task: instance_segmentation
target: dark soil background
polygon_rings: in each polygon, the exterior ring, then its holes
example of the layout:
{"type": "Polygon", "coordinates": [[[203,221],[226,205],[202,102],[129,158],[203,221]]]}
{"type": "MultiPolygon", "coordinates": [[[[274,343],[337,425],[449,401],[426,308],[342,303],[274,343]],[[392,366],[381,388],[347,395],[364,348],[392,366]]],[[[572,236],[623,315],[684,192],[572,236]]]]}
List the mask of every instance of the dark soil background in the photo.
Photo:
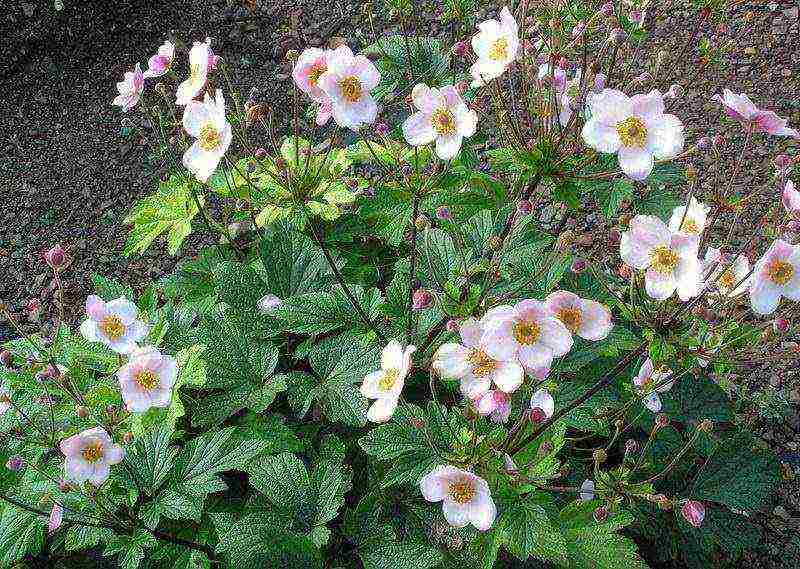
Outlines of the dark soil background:
{"type": "MultiPolygon", "coordinates": [[[[369,35],[357,0],[257,0],[253,11],[225,0],[64,0],[64,11],[55,12],[52,0],[5,0],[0,13],[0,200],[0,297],[21,314],[29,297],[50,298],[50,272],[41,260],[41,253],[57,241],[65,245],[72,261],[64,276],[69,312],[74,318],[81,312],[92,272],[114,276],[136,287],[169,271],[175,263],[159,245],[141,257],[126,258],[120,256],[127,234],[120,221],[135,201],[151,192],[160,166],[151,162],[143,137],[121,126],[122,113],[110,104],[116,93],[115,85],[137,60],[146,68],[147,59],[171,33],[188,42],[213,37],[213,49],[236,68],[237,89],[246,95],[253,86],[260,90],[259,99],[277,107],[285,103],[289,78],[283,56],[288,49],[322,44],[333,34],[353,39],[369,35]]],[[[686,1],[655,0],[646,26],[655,31],[639,53],[663,50],[677,60],[663,80],[682,84],[687,92],[675,111],[694,135],[723,133],[726,140],[720,157],[695,160],[701,175],[730,172],[743,136],[733,124],[720,121],[720,108],[709,97],[723,86],[749,94],[759,104],[790,118],[791,125],[800,126],[800,97],[798,93],[798,1],[792,0],[731,1],[725,18],[697,23],[686,1]],[[696,72],[699,53],[683,46],[696,28],[699,37],[711,36],[730,45],[726,66],[696,72]]],[[[755,370],[748,380],[756,390],[768,387],[786,397],[795,408],[788,420],[759,424],[762,435],[780,450],[786,481],[761,522],[770,529],[769,555],[750,558],[752,567],[791,567],[797,560],[787,559],[784,548],[800,525],[800,413],[800,383],[795,362],[755,370]]],[[[759,137],[737,184],[743,188],[770,182],[772,156],[781,152],[798,154],[797,142],[759,137]]],[[[415,2],[419,28],[427,34],[443,30],[438,18],[441,2],[415,2]]],[[[182,254],[190,254],[200,243],[196,236],[189,240],[182,254]]],[[[135,111],[126,115],[146,131],[148,127],[135,111]]],[[[775,189],[765,193],[765,199],[776,199],[775,189]]]]}

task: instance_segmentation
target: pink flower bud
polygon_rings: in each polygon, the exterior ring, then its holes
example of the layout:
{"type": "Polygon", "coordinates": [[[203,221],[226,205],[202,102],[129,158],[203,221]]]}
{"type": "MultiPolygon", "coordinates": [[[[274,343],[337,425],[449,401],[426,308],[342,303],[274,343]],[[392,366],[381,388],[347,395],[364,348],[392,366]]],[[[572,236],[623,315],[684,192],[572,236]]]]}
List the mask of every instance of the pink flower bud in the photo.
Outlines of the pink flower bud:
{"type": "Polygon", "coordinates": [[[443,205],[438,208],[435,213],[438,220],[448,220],[452,219],[451,213],[448,207],[443,205]]]}
{"type": "Polygon", "coordinates": [[[24,461],[22,457],[18,455],[12,455],[8,460],[6,464],[6,468],[13,472],[17,472],[21,470],[24,466],[24,461]]]}
{"type": "Polygon", "coordinates": [[[463,95],[467,90],[469,86],[467,82],[465,81],[459,81],[455,86],[458,93],[463,95]]]}
{"type": "Polygon", "coordinates": [[[62,492],[68,492],[72,489],[72,485],[67,481],[62,479],[60,479],[58,483],[59,489],[62,492]]]}
{"type": "Polygon", "coordinates": [[[258,148],[255,152],[255,157],[260,160],[263,160],[267,155],[267,153],[266,149],[262,148],[258,148]]]}
{"type": "Polygon", "coordinates": [[[585,271],[587,267],[587,262],[583,259],[574,259],[571,266],[571,271],[576,274],[579,274],[585,271]]]}
{"type": "Polygon", "coordinates": [[[700,501],[688,500],[683,504],[681,511],[682,515],[687,522],[696,528],[701,526],[705,517],[705,507],[700,501]]]}
{"type": "Polygon", "coordinates": [[[594,510],[593,515],[594,518],[597,523],[601,523],[607,520],[609,516],[608,510],[603,506],[599,506],[594,510]]]}
{"type": "Polygon", "coordinates": [[[614,7],[614,3],[610,1],[605,3],[601,6],[600,11],[603,15],[608,16],[609,16],[613,15],[615,10],[614,7]]]}
{"type": "Polygon", "coordinates": [[[608,237],[611,244],[616,245],[621,241],[621,235],[618,229],[611,229],[609,232],[608,237]]]}
{"type": "Polygon", "coordinates": [[[775,166],[779,169],[789,168],[792,165],[793,161],[791,157],[785,154],[780,154],[775,157],[773,161],[775,166]]]}
{"type": "Polygon", "coordinates": [[[525,215],[529,214],[532,210],[532,205],[530,201],[522,199],[518,202],[517,206],[517,210],[521,215],[525,215]]]}
{"type": "Polygon", "coordinates": [[[773,328],[776,333],[780,334],[784,334],[788,332],[791,326],[790,321],[786,318],[776,318],[773,322],[773,328]]]}
{"type": "Polygon", "coordinates": [[[282,300],[280,298],[273,294],[268,293],[261,297],[257,303],[258,308],[261,313],[267,314],[282,304],[282,300]]]}
{"type": "Polygon", "coordinates": [[[468,52],[469,47],[466,41],[460,41],[455,43],[453,47],[453,54],[459,57],[464,57],[468,52]]]}
{"type": "Polygon", "coordinates": [[[720,134],[716,134],[713,140],[713,145],[717,148],[721,147],[724,143],[725,141],[724,137],[720,134]]]}
{"type": "Polygon", "coordinates": [[[547,417],[545,411],[538,407],[537,407],[530,410],[529,418],[532,423],[536,424],[541,423],[545,421],[547,417]]]}
{"type": "Polygon", "coordinates": [[[12,354],[7,350],[2,350],[0,353],[0,363],[7,368],[12,368],[13,359],[12,354]]]}
{"type": "Polygon", "coordinates": [[[594,80],[594,91],[599,92],[605,88],[607,80],[607,76],[602,73],[596,73],[594,80]]]}
{"type": "Polygon", "coordinates": [[[712,144],[712,141],[710,137],[706,136],[704,136],[698,140],[697,145],[698,149],[702,150],[706,150],[710,148],[712,144]]]}
{"type": "Polygon", "coordinates": [[[43,256],[46,263],[54,270],[59,270],[63,267],[67,259],[64,251],[60,244],[57,244],[45,252],[43,256]]]}
{"type": "Polygon", "coordinates": [[[632,276],[632,270],[628,265],[623,263],[619,266],[618,271],[619,276],[625,280],[629,280],[632,276]]]}
{"type": "Polygon", "coordinates": [[[670,421],[667,415],[663,413],[659,413],[655,419],[655,427],[660,429],[665,427],[669,425],[670,421]]]}
{"type": "Polygon", "coordinates": [[[429,308],[433,303],[433,297],[430,292],[424,289],[419,289],[414,291],[412,299],[412,305],[414,310],[421,310],[429,308]]]}
{"type": "Polygon", "coordinates": [[[375,126],[375,133],[379,136],[386,136],[389,132],[389,128],[388,124],[382,121],[379,121],[375,126]]]}
{"type": "Polygon", "coordinates": [[[459,331],[460,327],[457,321],[453,319],[451,319],[447,321],[446,326],[447,331],[452,333],[456,333],[459,331]]]}
{"type": "Polygon", "coordinates": [[[572,38],[577,39],[584,35],[586,29],[586,25],[584,21],[579,21],[575,26],[572,31],[572,38]]]}
{"type": "Polygon", "coordinates": [[[664,94],[665,98],[670,98],[675,99],[680,97],[683,95],[684,91],[682,86],[677,84],[672,84],[669,90],[664,94]]]}
{"type": "Polygon", "coordinates": [[[621,28],[617,28],[613,30],[610,35],[609,38],[611,42],[618,45],[623,43],[627,39],[627,34],[621,28]]]}
{"type": "Polygon", "coordinates": [[[632,23],[637,24],[641,24],[644,19],[644,15],[642,11],[638,10],[634,10],[629,13],[629,19],[632,23]]]}

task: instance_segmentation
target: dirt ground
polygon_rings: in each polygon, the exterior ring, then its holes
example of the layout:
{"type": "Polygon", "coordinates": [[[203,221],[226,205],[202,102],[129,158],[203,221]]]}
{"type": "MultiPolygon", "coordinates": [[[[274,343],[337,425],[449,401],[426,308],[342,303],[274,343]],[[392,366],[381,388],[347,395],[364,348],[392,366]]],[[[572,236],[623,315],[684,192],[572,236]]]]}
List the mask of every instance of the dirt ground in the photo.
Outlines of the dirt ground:
{"type": "MultiPolygon", "coordinates": [[[[0,297],[20,313],[29,298],[49,296],[49,271],[41,260],[41,253],[57,241],[66,247],[72,262],[64,277],[71,314],[79,314],[92,272],[114,276],[137,286],[170,270],[176,261],[158,246],[141,257],[121,257],[127,231],[119,222],[134,202],[152,191],[161,166],[150,161],[144,141],[120,123],[124,115],[111,105],[116,83],[136,60],[143,63],[171,33],[189,41],[213,37],[213,49],[237,69],[237,88],[245,94],[257,86],[260,99],[279,106],[284,99],[289,74],[283,56],[287,49],[322,44],[331,34],[354,38],[368,34],[361,19],[361,3],[356,0],[332,3],[319,0],[257,0],[254,12],[221,0],[118,0],[64,0],[64,10],[55,12],[52,0],[9,0],[0,14],[0,146],[3,158],[0,179],[3,206],[0,212],[0,297]]],[[[640,51],[663,50],[677,62],[664,68],[661,84],[681,83],[687,92],[672,111],[682,117],[690,136],[722,133],[725,139],[720,158],[696,160],[703,172],[730,172],[743,135],[730,121],[721,123],[719,105],[709,98],[724,86],[750,94],[755,101],[800,125],[800,99],[798,88],[798,4],[796,0],[730,1],[726,19],[696,23],[685,8],[689,0],[653,1],[646,27],[656,30],[640,51]],[[729,46],[724,67],[707,66],[696,74],[700,53],[684,46],[696,28],[698,37],[707,36],[729,46]]],[[[799,384],[794,364],[784,369],[758,369],[758,381],[784,393],[796,408],[788,422],[761,425],[762,435],[779,449],[786,465],[787,480],[765,518],[774,527],[771,558],[752,559],[753,566],[782,567],[781,548],[800,525],[800,441],[799,384]]],[[[780,152],[800,153],[796,142],[759,138],[736,186],[743,188],[769,183],[772,156],[780,152]]],[[[437,18],[440,2],[430,2],[416,11],[421,29],[440,29],[437,18]]],[[[199,245],[195,237],[186,245],[189,253],[199,245]]],[[[774,199],[777,193],[766,192],[763,199],[774,199]]]]}

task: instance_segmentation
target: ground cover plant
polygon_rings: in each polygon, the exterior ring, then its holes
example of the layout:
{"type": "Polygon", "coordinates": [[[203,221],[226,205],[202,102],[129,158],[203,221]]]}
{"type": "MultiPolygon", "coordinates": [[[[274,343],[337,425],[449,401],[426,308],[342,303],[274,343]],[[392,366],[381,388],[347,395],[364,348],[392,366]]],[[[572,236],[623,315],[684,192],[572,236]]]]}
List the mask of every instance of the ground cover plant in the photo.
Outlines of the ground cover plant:
{"type": "MultiPolygon", "coordinates": [[[[52,307],[28,307],[49,333],[35,332],[3,308],[20,337],[3,350],[0,551],[6,564],[43,552],[51,559],[103,554],[123,567],[510,567],[532,558],[565,567],[645,567],[636,544],[650,544],[652,560],[701,567],[735,560],[758,541],[760,529],[751,517],[778,481],[777,460],[736,416],[754,402],[736,386],[736,369],[766,349],[777,357],[800,293],[800,251],[792,244],[800,198],[791,180],[792,158],[777,156],[774,184],[736,196],[732,183],[748,164],[751,137],[799,136],[784,120],[728,89],[713,94],[727,120],[739,121],[748,136],[734,169],[709,192],[700,189],[701,173],[681,166],[681,159],[725,144],[711,134],[687,141],[679,110],[681,87],[658,82],[671,74],[663,54],[643,55],[649,71],[636,75],[616,56],[621,43],[641,41],[644,5],[523,2],[503,9],[452,43],[415,34],[375,37],[358,51],[344,37],[288,56],[295,99],[290,110],[275,108],[235,83],[235,70],[213,53],[211,38],[181,47],[169,40],[124,76],[113,103],[124,112],[143,112],[154,126],[153,153],[172,164],[153,194],[130,210],[128,254],[140,254],[161,238],[175,255],[191,231],[204,231],[220,241],[137,295],[122,283],[98,276],[79,329],[64,324],[60,275],[66,252],[56,246],[45,254],[56,290],[52,307]],[[742,241],[734,231],[754,195],[774,195],[761,223],[742,241]],[[277,114],[291,113],[290,132],[276,130],[277,114]],[[606,221],[591,223],[589,210],[606,221]]],[[[401,21],[413,6],[400,2],[391,4],[401,21]]],[[[469,20],[468,7],[457,2],[452,16],[469,20]]]]}

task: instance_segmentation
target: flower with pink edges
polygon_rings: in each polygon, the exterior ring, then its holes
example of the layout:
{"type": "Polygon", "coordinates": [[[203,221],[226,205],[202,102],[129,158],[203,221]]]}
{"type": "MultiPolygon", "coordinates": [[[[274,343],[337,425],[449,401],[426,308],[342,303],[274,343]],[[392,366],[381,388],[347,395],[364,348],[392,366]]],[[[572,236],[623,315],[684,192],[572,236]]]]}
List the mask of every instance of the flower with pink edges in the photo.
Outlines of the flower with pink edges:
{"type": "Polygon", "coordinates": [[[762,315],[772,314],[777,308],[783,296],[795,301],[800,300],[800,248],[778,238],[755,265],[750,284],[749,294],[752,308],[755,313],[762,315]]]}
{"type": "Polygon", "coordinates": [[[659,393],[663,393],[670,390],[673,385],[674,381],[667,381],[672,375],[672,370],[656,370],[651,359],[647,358],[642,365],[637,375],[633,379],[633,384],[643,396],[642,403],[646,408],[654,413],[660,412],[662,407],[662,402],[659,393]]]}
{"type": "Polygon", "coordinates": [[[148,69],[144,73],[144,78],[158,77],[167,73],[173,64],[175,52],[175,45],[167,39],[158,49],[156,54],[151,57],[148,62],[148,69]]]}
{"type": "Polygon", "coordinates": [[[178,85],[176,92],[176,105],[182,106],[187,104],[191,101],[196,98],[205,86],[207,81],[207,75],[210,65],[215,59],[210,47],[211,38],[207,38],[205,42],[195,42],[189,53],[189,64],[190,74],[188,78],[178,85]]]}
{"type": "Polygon", "coordinates": [[[547,389],[538,389],[532,396],[530,402],[530,420],[534,423],[542,423],[553,416],[555,409],[555,403],[553,398],[547,389]]]}
{"type": "Polygon", "coordinates": [[[89,482],[96,486],[100,486],[108,477],[110,472],[110,466],[120,463],[124,456],[124,450],[120,445],[115,444],[103,428],[96,427],[81,432],[60,442],[59,447],[65,458],[65,472],[68,479],[78,483],[89,482]]]}
{"type": "Polygon", "coordinates": [[[499,21],[492,19],[481,22],[478,26],[479,31],[471,40],[472,47],[478,59],[470,68],[470,73],[473,78],[472,87],[480,87],[501,76],[512,62],[516,59],[520,45],[518,26],[516,21],[507,6],[502,8],[499,21]]]}
{"type": "Polygon", "coordinates": [[[796,217],[800,214],[800,191],[797,190],[793,181],[791,180],[786,180],[782,194],[782,203],[789,213],[796,217]]]}
{"type": "Polygon", "coordinates": [[[736,94],[725,88],[722,95],[717,94],[712,98],[722,104],[727,116],[741,123],[744,127],[752,132],[762,132],[776,136],[800,137],[800,133],[796,129],[788,128],[788,120],[780,117],[774,111],[766,111],[758,108],[746,94],[736,94]]]}
{"type": "Polygon", "coordinates": [[[63,521],[63,506],[59,503],[55,502],[52,507],[50,515],[48,519],[48,526],[47,524],[48,533],[52,534],[62,525],[63,521]]]}
{"type": "Polygon", "coordinates": [[[519,302],[515,305],[502,305],[489,310],[484,317],[487,329],[483,339],[487,354],[497,360],[506,361],[516,357],[525,369],[533,371],[538,368],[549,368],[554,358],[563,356],[571,349],[573,342],[572,335],[562,322],[550,314],[545,303],[541,301],[528,299],[519,302]]]}
{"type": "Polygon", "coordinates": [[[420,480],[420,489],[425,499],[429,502],[443,502],[443,512],[448,524],[454,527],[464,527],[471,524],[480,531],[486,531],[493,525],[496,515],[496,507],[492,499],[489,487],[485,480],[471,472],[447,465],[442,465],[435,468],[420,480]]]}
{"type": "Polygon", "coordinates": [[[162,355],[155,347],[147,346],[136,350],[130,354],[129,361],[116,372],[122,397],[129,412],[143,412],[152,407],[161,408],[169,406],[172,395],[172,390],[178,375],[178,368],[177,361],[172,356],[162,355]]]}
{"type": "Polygon", "coordinates": [[[80,330],[85,339],[91,342],[100,342],[119,354],[128,354],[137,348],[137,342],[145,338],[148,332],[148,327],[144,322],[137,319],[139,309],[130,301],[121,297],[106,303],[99,296],[91,295],[87,298],[85,307],[88,318],[80,325],[80,330]]]}
{"type": "Polygon", "coordinates": [[[411,97],[415,107],[419,110],[405,120],[402,127],[406,141],[413,146],[421,146],[436,141],[436,155],[443,160],[450,160],[458,154],[464,137],[471,137],[476,133],[477,114],[468,108],[455,88],[450,85],[437,89],[418,82],[412,90],[411,97]]]}
{"type": "Polygon", "coordinates": [[[594,95],[587,100],[591,115],[582,128],[582,137],[588,146],[602,153],[617,154],[620,167],[626,175],[636,180],[645,180],[652,171],[655,161],[673,158],[681,152],[684,146],[684,127],[676,116],[666,113],[662,93],[657,90],[629,97],[618,90],[604,89],[601,93],[594,95]]]}
{"type": "Polygon", "coordinates": [[[381,77],[380,72],[368,58],[362,55],[355,56],[348,46],[342,45],[329,54],[327,70],[318,78],[318,85],[330,100],[332,108],[332,116],[339,126],[356,130],[365,125],[373,123],[377,117],[377,105],[370,92],[379,84],[381,77]]]}
{"type": "Polygon", "coordinates": [[[506,393],[511,393],[520,387],[524,379],[524,368],[512,357],[505,359],[496,359],[488,355],[485,339],[486,326],[471,317],[461,324],[459,331],[462,343],[444,343],[435,353],[432,365],[435,371],[444,377],[459,378],[461,391],[467,397],[475,399],[490,390],[493,384],[506,393]]]}
{"type": "Polygon", "coordinates": [[[691,500],[687,500],[683,505],[681,509],[681,513],[684,519],[691,525],[696,528],[701,526],[705,518],[705,507],[702,502],[691,500]]]}
{"type": "Polygon", "coordinates": [[[127,112],[136,106],[142,93],[144,85],[144,75],[138,62],[133,72],[125,72],[123,81],[117,83],[116,85],[119,95],[112,101],[112,105],[119,106],[123,112],[127,112]]]}
{"type": "Polygon", "coordinates": [[[673,209],[669,224],[669,229],[674,233],[680,233],[691,236],[697,236],[701,235],[705,227],[710,207],[700,202],[692,196],[686,206],[678,206],[673,209]]]}
{"type": "Polygon", "coordinates": [[[600,303],[593,300],[581,298],[572,292],[560,290],[552,293],[544,300],[550,314],[558,318],[571,333],[587,340],[594,341],[601,340],[607,337],[613,327],[610,310],[600,303]]]}
{"type": "Polygon", "coordinates": [[[232,128],[225,115],[225,102],[222,92],[218,88],[214,99],[207,92],[203,102],[191,101],[187,104],[183,116],[183,126],[185,131],[196,140],[185,152],[182,159],[185,167],[194,174],[199,181],[204,182],[213,174],[222,158],[227,151],[232,140],[232,128]]]}
{"type": "Polygon", "coordinates": [[[508,421],[511,410],[510,399],[509,395],[500,390],[490,390],[481,395],[475,401],[475,407],[478,413],[482,416],[488,416],[494,423],[504,423],[508,421]]]}
{"type": "Polygon", "coordinates": [[[375,400],[367,412],[367,419],[372,422],[380,423],[388,421],[396,409],[404,384],[405,379],[411,367],[411,356],[416,350],[416,346],[410,345],[403,349],[402,345],[396,340],[391,340],[383,350],[381,356],[381,369],[366,375],[359,390],[364,397],[375,400]]]}
{"type": "Polygon", "coordinates": [[[293,68],[292,75],[294,81],[298,88],[314,100],[318,102],[328,101],[328,97],[319,84],[320,77],[328,70],[328,56],[334,52],[331,50],[324,50],[317,48],[307,48],[299,56],[293,68]]]}
{"type": "Polygon", "coordinates": [[[723,255],[719,248],[709,247],[704,258],[702,268],[705,288],[710,288],[712,293],[708,301],[713,302],[712,296],[736,297],[746,292],[749,285],[750,269],[750,262],[746,255],[740,254],[733,261],[729,255],[723,255]]]}
{"type": "Polygon", "coordinates": [[[700,263],[697,256],[699,243],[697,237],[672,232],[657,216],[638,215],[630,222],[629,231],[623,232],[620,243],[620,254],[626,264],[640,270],[646,269],[645,278],[645,288],[648,295],[657,300],[667,300],[677,291],[680,300],[686,301],[698,294],[700,282],[700,263]]]}

